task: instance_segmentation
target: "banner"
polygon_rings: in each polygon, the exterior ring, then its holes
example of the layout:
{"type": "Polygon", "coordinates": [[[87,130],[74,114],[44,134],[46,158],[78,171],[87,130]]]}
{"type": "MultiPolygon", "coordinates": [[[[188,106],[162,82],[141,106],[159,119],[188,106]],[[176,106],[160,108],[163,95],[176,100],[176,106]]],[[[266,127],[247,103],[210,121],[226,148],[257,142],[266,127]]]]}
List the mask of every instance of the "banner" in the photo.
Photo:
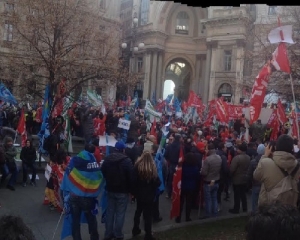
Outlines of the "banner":
{"type": "Polygon", "coordinates": [[[258,120],[261,110],[263,102],[265,97],[266,91],[270,76],[271,72],[271,69],[269,63],[268,63],[264,65],[264,66],[261,70],[256,78],[255,82],[253,86],[251,95],[250,104],[250,125],[254,123],[254,122],[258,120]]]}
{"type": "Polygon", "coordinates": [[[195,92],[191,90],[189,94],[189,97],[187,103],[188,106],[197,107],[201,107],[202,103],[201,99],[199,98],[195,92]]]}
{"type": "Polygon", "coordinates": [[[228,108],[229,120],[233,120],[237,119],[242,116],[243,112],[243,110],[244,106],[238,105],[236,105],[228,104],[228,108]]]}
{"type": "Polygon", "coordinates": [[[127,130],[129,130],[131,122],[131,121],[124,119],[120,118],[119,120],[118,127],[119,128],[127,130]]]}
{"type": "Polygon", "coordinates": [[[162,113],[155,111],[155,110],[150,101],[148,100],[146,100],[145,111],[146,112],[150,115],[155,116],[153,117],[161,118],[162,114],[162,113]]]}
{"type": "Polygon", "coordinates": [[[88,89],[87,92],[87,97],[90,104],[94,107],[100,107],[103,103],[101,96],[99,95],[95,92],[88,89]]]}
{"type": "Polygon", "coordinates": [[[229,110],[228,105],[222,98],[220,98],[216,100],[216,110],[217,118],[218,118],[220,122],[228,123],[229,119],[229,115],[228,114],[229,110]]]}

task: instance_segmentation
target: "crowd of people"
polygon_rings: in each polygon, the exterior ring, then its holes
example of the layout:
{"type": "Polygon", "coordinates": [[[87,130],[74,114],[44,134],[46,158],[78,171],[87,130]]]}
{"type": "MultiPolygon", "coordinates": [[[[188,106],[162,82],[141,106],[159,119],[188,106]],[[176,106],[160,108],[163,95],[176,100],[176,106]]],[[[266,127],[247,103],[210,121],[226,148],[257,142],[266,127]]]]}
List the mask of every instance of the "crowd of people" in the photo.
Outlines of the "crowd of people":
{"type": "MultiPolygon", "coordinates": [[[[152,124],[152,129],[148,129],[144,116],[138,111],[130,116],[131,123],[126,142],[122,141],[123,129],[118,128],[119,118],[124,117],[125,110],[109,111],[106,115],[93,108],[84,109],[74,105],[68,113],[72,120],[73,135],[79,135],[85,138],[85,148],[78,155],[71,157],[61,146],[60,134],[62,121],[52,121],[56,124],[50,137],[53,141],[47,141],[52,171],[46,185],[44,202],[52,210],[63,211],[66,198],[70,206],[70,212],[73,218],[72,227],[73,240],[81,240],[80,226],[81,212],[85,213],[91,239],[99,239],[96,216],[93,211],[100,193],[101,184],[105,181],[105,188],[107,195],[107,206],[105,214],[105,240],[124,238],[123,229],[128,202],[136,203],[136,209],[133,221],[132,236],[141,235],[140,218],[143,212],[145,236],[145,240],[155,239],[152,232],[152,222],[160,222],[165,216],[161,216],[159,209],[159,198],[163,195],[158,189],[163,183],[166,187],[165,197],[171,200],[174,186],[173,177],[179,166],[182,167],[180,202],[180,213],[174,220],[180,224],[184,212],[184,221],[192,221],[191,214],[193,209],[204,209],[205,214],[201,218],[215,218],[222,209],[222,203],[232,197],[229,191],[233,191],[233,207],[228,211],[232,214],[250,211],[254,214],[265,214],[257,212],[258,208],[277,201],[292,207],[298,207],[298,182],[300,171],[298,160],[300,152],[297,140],[282,132],[276,142],[270,141],[265,137],[265,133],[255,128],[250,132],[251,142],[245,142],[243,121],[237,120],[232,128],[220,125],[217,129],[190,122],[186,124],[182,120],[162,115],[160,122],[152,124]],[[162,128],[170,122],[168,134],[166,140],[164,157],[161,161],[162,167],[162,178],[159,174],[156,158],[163,135],[162,128]],[[113,137],[117,140],[114,147],[100,147],[98,137],[105,133],[113,137]],[[251,208],[247,203],[247,193],[251,190],[251,208]],[[179,160],[183,152],[183,162],[179,160]]],[[[17,172],[14,160],[16,153],[12,138],[5,137],[0,158],[2,176],[0,184],[4,184],[5,178],[11,173],[7,188],[13,191],[17,172]]],[[[20,154],[23,172],[23,187],[27,185],[27,172],[30,168],[33,173],[29,183],[35,186],[35,169],[36,151],[29,139],[20,154]]],[[[249,239],[260,239],[251,233],[249,239]]],[[[264,211],[274,211],[274,207],[264,211]]],[[[254,226],[250,224],[249,229],[254,226]]]]}

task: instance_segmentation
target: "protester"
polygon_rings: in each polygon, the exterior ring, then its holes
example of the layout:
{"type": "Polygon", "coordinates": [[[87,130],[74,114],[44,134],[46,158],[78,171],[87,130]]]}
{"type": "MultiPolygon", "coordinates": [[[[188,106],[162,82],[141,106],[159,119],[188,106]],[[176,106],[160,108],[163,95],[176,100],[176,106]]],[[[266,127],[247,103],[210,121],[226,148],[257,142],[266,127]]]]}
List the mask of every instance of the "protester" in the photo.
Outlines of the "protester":
{"type": "Polygon", "coordinates": [[[168,168],[167,187],[167,194],[166,198],[170,199],[172,194],[172,188],[173,176],[176,170],[177,165],[179,160],[179,156],[181,144],[180,141],[181,137],[178,133],[177,135],[176,133],[174,141],[172,139],[172,142],[166,147],[165,158],[167,160],[168,164],[168,168]]]}
{"type": "Polygon", "coordinates": [[[21,217],[16,216],[6,215],[7,216],[2,216],[0,219],[0,240],[34,240],[36,239],[31,229],[27,226],[26,225],[21,217]]]}
{"type": "Polygon", "coordinates": [[[298,188],[297,184],[299,180],[300,172],[299,164],[293,154],[294,144],[293,138],[283,133],[277,140],[274,155],[270,158],[271,152],[272,154],[272,149],[269,145],[265,148],[265,152],[258,164],[253,176],[255,180],[261,182],[262,184],[258,202],[259,206],[271,203],[275,201],[278,201],[284,204],[288,204],[296,207],[298,198],[298,188]]]}
{"type": "Polygon", "coordinates": [[[218,213],[218,208],[217,193],[219,186],[221,167],[222,169],[222,160],[220,156],[216,154],[216,152],[214,144],[210,143],[209,145],[208,143],[208,148],[207,157],[204,162],[201,171],[201,175],[203,176],[204,182],[204,188],[205,210],[205,216],[202,218],[216,217],[218,213]]]}
{"type": "Polygon", "coordinates": [[[106,182],[106,188],[108,200],[108,204],[107,208],[105,226],[105,240],[116,239],[123,239],[124,237],[122,230],[123,228],[127,206],[128,205],[129,195],[132,189],[132,184],[133,166],[130,158],[127,157],[124,153],[126,146],[122,141],[118,141],[115,145],[114,152],[105,157],[101,169],[106,182]]]}
{"type": "Polygon", "coordinates": [[[36,166],[35,162],[37,158],[36,151],[30,140],[26,140],[25,144],[26,144],[22,149],[20,155],[20,159],[22,160],[23,178],[23,187],[26,187],[28,174],[28,169],[31,169],[32,173],[31,182],[30,180],[30,185],[35,186],[36,186],[36,166]]]}
{"type": "Polygon", "coordinates": [[[92,212],[96,207],[98,203],[97,197],[99,196],[100,192],[100,186],[103,180],[99,165],[98,165],[94,156],[95,147],[91,144],[86,144],[84,150],[80,152],[77,156],[72,157],[63,179],[61,186],[61,188],[64,192],[64,196],[65,200],[69,199],[70,208],[70,212],[72,216],[72,236],[74,240],[81,240],[81,234],[80,225],[81,213],[84,212],[88,225],[90,237],[91,240],[99,240],[98,228],[96,215],[92,212]]]}
{"type": "Polygon", "coordinates": [[[273,203],[269,204],[260,206],[258,211],[251,216],[248,221],[246,227],[246,240],[298,240],[300,235],[300,214],[297,208],[293,206],[289,205],[284,205],[280,203],[273,203]]]}
{"type": "Polygon", "coordinates": [[[13,191],[15,191],[14,185],[15,185],[17,178],[18,171],[17,166],[15,160],[16,154],[17,156],[17,151],[15,147],[13,145],[13,139],[10,137],[6,137],[3,141],[3,146],[5,162],[3,169],[2,167],[2,171],[1,186],[5,181],[6,177],[10,174],[11,174],[11,176],[6,187],[10,190],[13,191]]]}
{"type": "Polygon", "coordinates": [[[140,217],[143,212],[144,223],[145,227],[145,240],[153,240],[154,238],[152,235],[153,206],[158,190],[161,183],[159,179],[156,167],[150,152],[144,152],[135,164],[133,174],[133,194],[137,200],[137,207],[135,212],[134,221],[134,226],[132,232],[133,236],[139,235],[141,232],[139,225],[140,225],[140,217]]]}
{"type": "Polygon", "coordinates": [[[246,191],[247,193],[247,173],[250,163],[250,157],[246,154],[247,150],[247,145],[245,143],[238,145],[238,149],[237,151],[238,155],[233,158],[230,167],[230,173],[232,178],[232,182],[234,194],[234,205],[233,209],[230,209],[229,212],[234,214],[238,214],[240,210],[240,205],[242,202],[242,206],[243,212],[247,212],[248,211],[247,202],[246,191]]]}
{"type": "Polygon", "coordinates": [[[259,195],[261,188],[261,183],[253,179],[253,174],[261,158],[265,151],[265,147],[263,144],[259,144],[259,145],[257,148],[257,153],[258,155],[252,160],[251,161],[248,170],[247,176],[249,180],[248,179],[250,188],[251,186],[252,192],[252,200],[251,198],[252,204],[252,212],[254,212],[257,210],[259,195]]]}
{"type": "Polygon", "coordinates": [[[174,220],[178,223],[182,222],[181,221],[181,217],[183,209],[184,203],[185,205],[185,221],[189,222],[191,219],[190,215],[193,206],[193,202],[194,192],[197,191],[198,184],[197,184],[200,180],[200,169],[198,165],[196,155],[193,153],[189,153],[184,156],[184,161],[182,165],[182,177],[181,182],[180,203],[180,215],[174,220]]]}

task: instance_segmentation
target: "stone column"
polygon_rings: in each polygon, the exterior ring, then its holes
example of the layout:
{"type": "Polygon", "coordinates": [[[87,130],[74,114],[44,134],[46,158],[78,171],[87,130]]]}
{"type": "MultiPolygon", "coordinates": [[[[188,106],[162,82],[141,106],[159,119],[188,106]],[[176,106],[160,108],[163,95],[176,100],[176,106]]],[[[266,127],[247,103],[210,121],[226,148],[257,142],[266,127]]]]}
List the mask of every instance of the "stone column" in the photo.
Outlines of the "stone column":
{"type": "Polygon", "coordinates": [[[152,61],[151,78],[151,82],[150,87],[151,85],[150,94],[150,98],[152,98],[152,95],[155,90],[156,90],[157,82],[157,66],[158,54],[157,52],[153,52],[152,55],[152,61]]]}
{"type": "Polygon", "coordinates": [[[203,102],[207,104],[208,103],[209,93],[209,86],[210,78],[211,64],[212,48],[211,44],[208,44],[207,47],[206,62],[205,73],[205,77],[203,87],[204,88],[203,95],[203,102]]]}
{"type": "Polygon", "coordinates": [[[163,86],[163,82],[164,82],[162,78],[162,71],[163,67],[162,64],[163,64],[162,60],[163,56],[162,57],[163,53],[161,52],[159,52],[158,55],[158,64],[157,77],[156,94],[157,99],[162,98],[163,90],[162,91],[163,86]]]}
{"type": "Polygon", "coordinates": [[[197,55],[196,58],[195,74],[195,78],[192,86],[191,86],[193,91],[197,93],[197,94],[199,93],[199,89],[200,75],[201,62],[200,55],[197,55]]]}
{"type": "Polygon", "coordinates": [[[145,74],[143,90],[143,99],[146,100],[149,96],[150,83],[151,65],[151,53],[147,52],[145,55],[145,74]]]}

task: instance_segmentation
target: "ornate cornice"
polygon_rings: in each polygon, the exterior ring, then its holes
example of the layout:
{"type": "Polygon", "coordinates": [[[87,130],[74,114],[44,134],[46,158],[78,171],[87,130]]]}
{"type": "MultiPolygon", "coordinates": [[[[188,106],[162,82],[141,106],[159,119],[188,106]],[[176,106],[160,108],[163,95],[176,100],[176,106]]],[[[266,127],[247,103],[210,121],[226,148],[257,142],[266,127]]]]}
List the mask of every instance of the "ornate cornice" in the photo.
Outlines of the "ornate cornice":
{"type": "Polygon", "coordinates": [[[210,27],[218,25],[226,25],[234,23],[239,23],[241,22],[246,23],[250,21],[251,20],[247,17],[233,16],[234,17],[226,18],[216,18],[208,19],[202,22],[205,26],[210,27]]]}

